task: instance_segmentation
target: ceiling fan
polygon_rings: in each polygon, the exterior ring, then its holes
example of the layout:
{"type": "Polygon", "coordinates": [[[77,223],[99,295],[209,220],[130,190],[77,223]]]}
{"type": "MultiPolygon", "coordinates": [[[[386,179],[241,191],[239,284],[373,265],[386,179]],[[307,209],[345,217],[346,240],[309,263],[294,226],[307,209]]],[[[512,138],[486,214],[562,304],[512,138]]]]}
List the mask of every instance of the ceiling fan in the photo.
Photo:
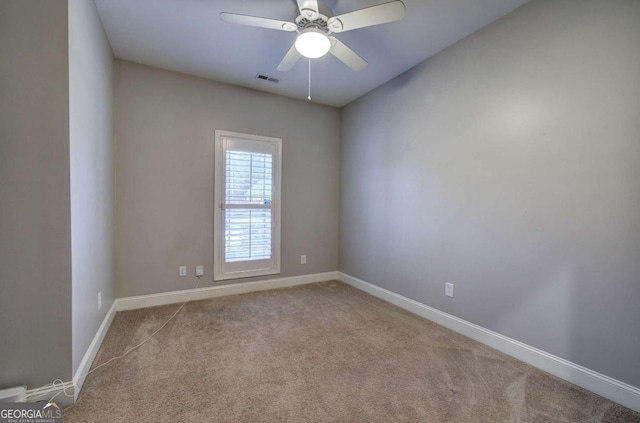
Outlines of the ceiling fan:
{"type": "Polygon", "coordinates": [[[358,71],[364,69],[368,63],[351,49],[331,34],[344,32],[365,27],[377,25],[401,20],[405,14],[405,7],[402,1],[397,0],[335,16],[330,7],[317,0],[297,0],[299,14],[293,22],[254,16],[229,13],[220,13],[221,19],[228,23],[265,28],[298,33],[295,42],[277,67],[278,71],[290,71],[303,56],[310,59],[318,58],[330,53],[352,69],[358,71]]]}

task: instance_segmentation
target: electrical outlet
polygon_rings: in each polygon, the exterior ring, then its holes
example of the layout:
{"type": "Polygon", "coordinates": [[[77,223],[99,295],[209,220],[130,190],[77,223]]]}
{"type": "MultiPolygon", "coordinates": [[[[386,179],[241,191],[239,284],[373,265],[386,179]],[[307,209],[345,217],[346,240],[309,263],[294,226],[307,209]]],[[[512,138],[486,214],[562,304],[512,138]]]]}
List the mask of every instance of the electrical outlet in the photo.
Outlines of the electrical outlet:
{"type": "Polygon", "coordinates": [[[182,277],[186,276],[187,274],[187,266],[179,266],[179,276],[182,277]]]}
{"type": "Polygon", "coordinates": [[[307,256],[305,255],[301,255],[300,258],[300,264],[304,265],[305,264],[307,263],[307,256]]]}
{"type": "Polygon", "coordinates": [[[445,295],[449,297],[454,297],[454,284],[450,283],[445,283],[445,295]]]}
{"type": "Polygon", "coordinates": [[[196,267],[196,277],[200,277],[204,275],[204,267],[203,265],[199,265],[197,266],[196,267]]]}
{"type": "Polygon", "coordinates": [[[102,294],[100,291],[98,294],[98,310],[101,310],[102,306],[102,294]]]}

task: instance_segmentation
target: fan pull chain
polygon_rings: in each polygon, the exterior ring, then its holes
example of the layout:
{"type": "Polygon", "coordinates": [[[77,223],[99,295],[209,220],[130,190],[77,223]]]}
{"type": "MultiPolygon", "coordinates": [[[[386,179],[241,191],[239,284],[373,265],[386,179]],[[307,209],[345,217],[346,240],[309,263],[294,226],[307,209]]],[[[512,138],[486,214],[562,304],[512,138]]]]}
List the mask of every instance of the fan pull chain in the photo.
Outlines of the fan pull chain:
{"type": "Polygon", "coordinates": [[[311,97],[311,59],[309,59],[309,63],[308,82],[308,98],[309,102],[312,98],[311,97]]]}

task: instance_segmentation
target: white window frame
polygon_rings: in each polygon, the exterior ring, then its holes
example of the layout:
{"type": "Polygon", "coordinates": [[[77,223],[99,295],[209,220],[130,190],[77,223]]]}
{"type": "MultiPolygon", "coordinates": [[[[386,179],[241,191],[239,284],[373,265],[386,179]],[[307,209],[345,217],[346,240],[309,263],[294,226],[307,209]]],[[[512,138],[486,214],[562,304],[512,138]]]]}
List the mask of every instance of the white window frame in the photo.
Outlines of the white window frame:
{"type": "Polygon", "coordinates": [[[281,189],[282,139],[277,138],[219,130],[215,130],[214,207],[214,281],[234,279],[279,274],[281,263],[280,244],[281,222],[280,218],[281,212],[281,189]],[[238,140],[244,142],[256,142],[256,146],[266,146],[271,145],[275,150],[273,157],[272,214],[272,255],[269,267],[251,268],[252,261],[235,262],[233,266],[225,264],[225,245],[224,238],[225,234],[224,213],[226,178],[226,149],[227,140],[238,140]],[[247,264],[246,268],[240,269],[238,263],[243,263],[247,264]],[[234,267],[230,271],[229,267],[234,267]]]}

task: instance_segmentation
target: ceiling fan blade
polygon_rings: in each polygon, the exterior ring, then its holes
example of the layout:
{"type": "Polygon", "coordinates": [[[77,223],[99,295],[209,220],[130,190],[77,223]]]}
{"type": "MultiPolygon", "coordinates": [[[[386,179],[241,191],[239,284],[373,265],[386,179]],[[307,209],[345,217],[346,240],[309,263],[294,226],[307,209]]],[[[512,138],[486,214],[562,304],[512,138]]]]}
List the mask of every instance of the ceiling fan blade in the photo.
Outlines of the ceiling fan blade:
{"type": "Polygon", "coordinates": [[[294,44],[289,50],[276,69],[279,71],[287,71],[291,70],[300,59],[302,57],[295,47],[294,44]]]}
{"type": "Polygon", "coordinates": [[[330,50],[330,53],[348,66],[355,71],[359,71],[364,69],[368,64],[365,60],[338,39],[334,37],[330,37],[332,42],[332,46],[330,50]]]}
{"type": "Polygon", "coordinates": [[[291,32],[296,31],[297,27],[296,23],[272,19],[231,13],[221,13],[220,18],[225,22],[229,23],[263,28],[279,30],[291,32]]]}
{"type": "Polygon", "coordinates": [[[365,27],[382,24],[390,22],[398,21],[404,18],[405,14],[405,7],[403,1],[397,0],[366,8],[329,18],[328,23],[328,27],[332,32],[339,33],[365,27]]]}
{"type": "Polygon", "coordinates": [[[311,21],[316,20],[319,16],[319,8],[317,0],[297,0],[297,4],[301,15],[311,21]]]}

